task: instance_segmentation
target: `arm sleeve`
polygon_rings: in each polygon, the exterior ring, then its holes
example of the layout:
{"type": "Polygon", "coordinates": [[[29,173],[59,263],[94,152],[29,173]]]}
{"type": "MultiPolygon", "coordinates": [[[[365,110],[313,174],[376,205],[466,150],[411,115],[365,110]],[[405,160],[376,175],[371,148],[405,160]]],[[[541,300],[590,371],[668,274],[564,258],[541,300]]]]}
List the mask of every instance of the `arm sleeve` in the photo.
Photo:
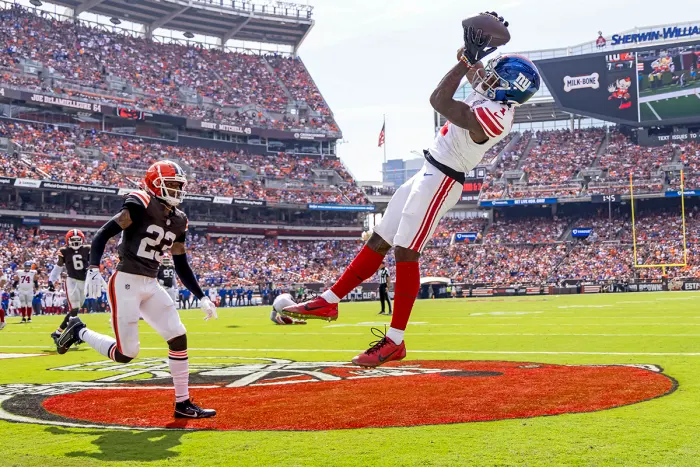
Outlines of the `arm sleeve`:
{"type": "Polygon", "coordinates": [[[110,220],[97,231],[91,243],[90,258],[90,266],[99,266],[103,254],[108,240],[121,232],[122,229],[116,221],[110,220]]]}
{"type": "Polygon", "coordinates": [[[64,267],[62,266],[55,265],[51,272],[49,276],[49,282],[54,283],[60,278],[60,274],[64,269],[64,267]]]}
{"type": "Polygon", "coordinates": [[[201,300],[204,296],[204,294],[188,262],[186,253],[181,255],[174,255],[172,256],[176,272],[182,284],[193,293],[196,298],[201,300]]]}

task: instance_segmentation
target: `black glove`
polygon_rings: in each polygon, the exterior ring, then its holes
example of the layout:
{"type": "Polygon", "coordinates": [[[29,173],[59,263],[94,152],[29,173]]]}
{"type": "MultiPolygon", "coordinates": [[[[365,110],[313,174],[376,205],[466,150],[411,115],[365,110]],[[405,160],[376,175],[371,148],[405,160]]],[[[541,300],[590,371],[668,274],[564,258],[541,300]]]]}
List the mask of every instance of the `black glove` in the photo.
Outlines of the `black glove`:
{"type": "Polygon", "coordinates": [[[491,40],[491,35],[485,34],[481,28],[475,30],[473,26],[470,26],[464,30],[464,38],[465,44],[462,59],[467,65],[472,66],[488,55],[495,51],[497,47],[489,47],[491,40]]]}
{"type": "MultiPolygon", "coordinates": [[[[475,29],[472,25],[464,29],[464,49],[462,59],[467,65],[472,66],[482,59],[495,51],[497,47],[490,47],[491,37],[489,34],[485,34],[481,28],[475,29]]],[[[508,24],[503,17],[499,17],[496,12],[486,12],[481,14],[486,15],[490,15],[497,19],[507,27],[508,24]]]]}

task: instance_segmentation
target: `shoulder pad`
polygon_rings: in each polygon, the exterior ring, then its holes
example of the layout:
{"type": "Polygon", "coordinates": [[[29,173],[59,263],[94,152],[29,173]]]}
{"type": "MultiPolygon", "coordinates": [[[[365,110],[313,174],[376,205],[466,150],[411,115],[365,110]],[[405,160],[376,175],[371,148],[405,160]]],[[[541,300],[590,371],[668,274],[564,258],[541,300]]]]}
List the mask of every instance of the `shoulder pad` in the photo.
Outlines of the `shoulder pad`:
{"type": "Polygon", "coordinates": [[[494,138],[499,136],[505,131],[504,118],[508,111],[508,107],[499,103],[487,100],[477,105],[474,105],[472,109],[476,118],[484,130],[487,136],[494,138]]]}
{"type": "Polygon", "coordinates": [[[128,194],[124,202],[126,204],[128,203],[142,205],[145,209],[150,204],[151,196],[145,192],[140,190],[138,191],[134,191],[128,194]]]}

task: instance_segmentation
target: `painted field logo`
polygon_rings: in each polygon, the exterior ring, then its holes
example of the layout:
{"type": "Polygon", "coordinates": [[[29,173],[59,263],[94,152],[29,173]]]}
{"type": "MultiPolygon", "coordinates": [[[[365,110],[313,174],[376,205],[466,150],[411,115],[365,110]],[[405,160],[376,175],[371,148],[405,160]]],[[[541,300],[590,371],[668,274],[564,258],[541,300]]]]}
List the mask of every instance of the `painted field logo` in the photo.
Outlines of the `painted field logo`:
{"type": "Polygon", "coordinates": [[[487,361],[419,361],[397,362],[375,369],[364,369],[347,363],[327,362],[296,362],[282,359],[234,358],[213,357],[191,367],[192,392],[197,401],[218,411],[217,418],[191,421],[172,419],[172,391],[167,359],[148,359],[124,365],[103,361],[57,368],[49,371],[91,371],[99,378],[89,382],[41,384],[14,384],[0,386],[0,419],[21,422],[80,427],[106,427],[120,429],[158,429],[167,428],[235,430],[319,430],[460,423],[597,411],[642,402],[672,393],[677,387],[676,382],[655,365],[557,365],[534,363],[487,361]]]}

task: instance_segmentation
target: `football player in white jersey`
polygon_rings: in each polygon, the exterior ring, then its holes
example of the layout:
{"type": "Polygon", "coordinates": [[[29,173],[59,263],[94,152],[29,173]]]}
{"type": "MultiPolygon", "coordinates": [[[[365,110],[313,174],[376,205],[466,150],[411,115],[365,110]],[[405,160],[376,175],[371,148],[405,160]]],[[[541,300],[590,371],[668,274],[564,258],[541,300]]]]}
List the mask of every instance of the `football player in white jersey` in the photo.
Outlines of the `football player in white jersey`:
{"type": "Polygon", "coordinates": [[[283,308],[295,305],[296,303],[291,294],[287,293],[283,293],[276,297],[273,302],[273,308],[270,315],[270,318],[272,322],[278,325],[305,325],[306,321],[291,318],[282,314],[283,308]]]}
{"type": "Polygon", "coordinates": [[[38,275],[37,270],[33,269],[31,261],[26,261],[22,270],[18,270],[15,275],[16,285],[16,296],[18,297],[19,311],[22,316],[22,323],[31,323],[32,305],[32,301],[37,285],[38,275]]]}
{"type": "MultiPolygon", "coordinates": [[[[421,252],[432,235],[441,217],[458,202],[461,196],[465,175],[477,165],[487,151],[505,137],[511,130],[515,108],[524,103],[539,90],[540,78],[535,65],[523,56],[505,55],[491,60],[484,69],[479,60],[496,50],[490,46],[491,37],[482,30],[469,26],[464,32],[465,43],[458,53],[458,62],[445,76],[430,97],[431,106],[448,120],[438,133],[430,149],[424,151],[426,162],[421,170],[397,190],[388,205],[381,222],[358,255],[335,284],[317,299],[284,308],[284,313],[294,318],[337,320],[339,301],[361,283],[374,275],[390,248],[395,247],[396,267],[394,309],[390,328],[386,335],[377,329],[371,330],[379,338],[368,350],[352,359],[353,364],[369,367],[374,367],[390,361],[403,359],[407,353],[403,338],[413,305],[420,288],[419,260],[421,252]],[[453,98],[464,77],[470,81],[473,91],[463,102],[453,98]]],[[[488,13],[504,22],[496,13],[488,13]]]]}

